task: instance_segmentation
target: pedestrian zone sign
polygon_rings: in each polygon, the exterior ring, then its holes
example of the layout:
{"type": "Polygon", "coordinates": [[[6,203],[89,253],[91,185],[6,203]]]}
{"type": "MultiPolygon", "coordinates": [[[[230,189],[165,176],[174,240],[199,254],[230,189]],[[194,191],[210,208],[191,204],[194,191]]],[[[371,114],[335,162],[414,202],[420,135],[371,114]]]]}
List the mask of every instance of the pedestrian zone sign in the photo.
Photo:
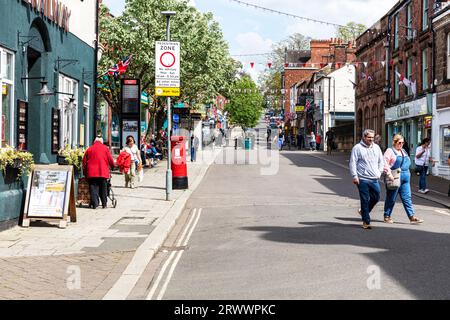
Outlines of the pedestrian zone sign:
{"type": "Polygon", "coordinates": [[[180,96],[180,42],[160,41],[156,41],[155,64],[155,92],[157,96],[180,96]]]}

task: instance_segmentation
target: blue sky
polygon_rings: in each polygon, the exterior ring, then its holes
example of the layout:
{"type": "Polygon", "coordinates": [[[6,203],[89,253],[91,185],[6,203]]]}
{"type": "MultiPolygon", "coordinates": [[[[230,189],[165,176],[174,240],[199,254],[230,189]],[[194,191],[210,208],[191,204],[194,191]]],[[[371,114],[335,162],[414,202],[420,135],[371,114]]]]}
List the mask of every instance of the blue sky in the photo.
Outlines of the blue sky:
{"type": "MultiPolygon", "coordinates": [[[[312,23],[240,5],[229,0],[190,0],[201,12],[212,12],[216,20],[221,24],[224,35],[230,46],[230,54],[250,54],[270,52],[273,44],[285,39],[293,33],[300,33],[318,39],[327,39],[335,36],[335,28],[316,23],[312,23]]],[[[260,0],[241,0],[249,3],[300,16],[341,24],[353,21],[364,24],[369,27],[381,18],[398,0],[260,0]]],[[[263,57],[238,57],[249,73],[256,73],[263,70],[268,61],[263,57]],[[255,62],[255,68],[251,71],[250,62],[255,62]]],[[[115,15],[120,15],[123,10],[125,0],[104,0],[105,5],[109,7],[115,15]]]]}

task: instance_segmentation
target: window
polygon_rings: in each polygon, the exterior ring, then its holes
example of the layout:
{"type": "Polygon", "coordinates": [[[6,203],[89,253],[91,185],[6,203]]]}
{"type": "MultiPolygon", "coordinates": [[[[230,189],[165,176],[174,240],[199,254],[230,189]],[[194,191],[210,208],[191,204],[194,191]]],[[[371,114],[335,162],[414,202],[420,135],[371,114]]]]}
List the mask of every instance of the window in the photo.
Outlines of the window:
{"type": "Polygon", "coordinates": [[[379,134],[378,125],[378,109],[376,105],[375,104],[372,108],[372,119],[371,128],[378,134],[379,134]]]}
{"type": "Polygon", "coordinates": [[[364,115],[364,129],[372,129],[371,126],[371,121],[370,110],[368,106],[365,108],[364,115]]]}
{"type": "Polygon", "coordinates": [[[398,74],[398,65],[395,65],[394,83],[394,99],[397,100],[398,100],[400,96],[399,93],[399,78],[397,74],[398,74]]]}
{"type": "Polygon", "coordinates": [[[427,49],[424,49],[422,52],[422,90],[424,90],[428,89],[428,62],[427,49]]]}
{"type": "Polygon", "coordinates": [[[413,25],[413,19],[412,4],[410,3],[407,7],[407,28],[408,26],[407,32],[407,36],[408,40],[409,40],[413,39],[413,35],[414,36],[412,27],[413,25]]]}
{"type": "Polygon", "coordinates": [[[78,103],[77,99],[78,95],[78,82],[75,80],[67,77],[63,75],[59,75],[59,91],[67,94],[58,94],[58,106],[61,112],[61,148],[67,145],[73,147],[77,146],[77,137],[78,115],[78,103]],[[70,103],[70,99],[72,96],[68,94],[72,94],[74,99],[75,99],[71,105],[70,103]]]}
{"type": "Polygon", "coordinates": [[[422,30],[426,30],[428,27],[428,0],[422,0],[422,30]]]}
{"type": "Polygon", "coordinates": [[[0,111],[1,119],[0,123],[1,143],[0,147],[4,147],[7,145],[14,146],[14,132],[13,128],[14,124],[13,118],[14,110],[14,61],[14,57],[12,53],[0,47],[0,85],[1,89],[0,102],[0,111]]]}
{"type": "Polygon", "coordinates": [[[447,160],[450,153],[450,128],[446,127],[441,127],[441,155],[440,153],[441,161],[444,164],[448,163],[447,162],[447,160]]]}
{"type": "Polygon", "coordinates": [[[84,86],[83,91],[83,101],[84,121],[84,141],[81,141],[81,135],[80,138],[80,145],[84,145],[82,146],[89,145],[89,123],[90,125],[89,119],[90,99],[90,87],[88,86],[84,86]],[[81,143],[81,142],[85,142],[83,143],[81,143]]]}
{"type": "Polygon", "coordinates": [[[394,42],[394,48],[397,49],[399,45],[399,18],[398,14],[396,14],[394,19],[395,21],[395,27],[394,42]]]}
{"type": "MultiPolygon", "coordinates": [[[[407,70],[406,75],[407,79],[411,81],[413,79],[411,78],[412,76],[413,58],[411,57],[409,57],[407,61],[407,70]]],[[[411,95],[412,93],[411,87],[407,87],[407,95],[411,95]]]]}
{"type": "Polygon", "coordinates": [[[446,78],[449,79],[450,79],[450,33],[448,34],[447,35],[447,73],[446,78]]]}

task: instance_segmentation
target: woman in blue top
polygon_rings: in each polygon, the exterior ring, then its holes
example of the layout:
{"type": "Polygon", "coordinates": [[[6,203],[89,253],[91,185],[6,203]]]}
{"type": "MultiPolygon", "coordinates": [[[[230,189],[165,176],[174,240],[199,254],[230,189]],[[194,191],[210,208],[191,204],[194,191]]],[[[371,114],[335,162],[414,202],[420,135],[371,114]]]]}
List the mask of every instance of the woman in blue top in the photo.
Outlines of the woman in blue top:
{"type": "Polygon", "coordinates": [[[387,223],[393,223],[391,216],[398,194],[399,194],[408,217],[411,223],[416,224],[424,221],[416,217],[413,206],[412,201],[410,181],[410,169],[411,163],[410,158],[407,153],[403,148],[404,142],[404,137],[398,134],[394,136],[392,148],[387,149],[384,155],[384,160],[385,164],[384,171],[386,174],[388,179],[393,180],[392,170],[401,169],[400,178],[400,187],[394,190],[390,190],[386,188],[386,197],[384,209],[384,221],[387,223]]]}

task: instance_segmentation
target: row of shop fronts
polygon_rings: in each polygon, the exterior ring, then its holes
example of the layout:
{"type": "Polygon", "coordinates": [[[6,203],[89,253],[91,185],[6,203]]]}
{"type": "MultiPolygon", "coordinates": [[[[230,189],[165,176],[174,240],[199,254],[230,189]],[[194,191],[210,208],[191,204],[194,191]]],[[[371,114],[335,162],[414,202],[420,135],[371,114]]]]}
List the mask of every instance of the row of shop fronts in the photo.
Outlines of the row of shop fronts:
{"type": "MultiPolygon", "coordinates": [[[[85,146],[93,139],[94,133],[95,74],[96,62],[96,1],[72,1],[68,0],[48,1],[9,1],[0,1],[0,83],[1,87],[0,104],[1,122],[0,120],[1,148],[8,146],[32,152],[35,163],[42,164],[56,163],[57,151],[67,145],[72,147],[85,146]]],[[[21,211],[27,181],[26,177],[20,181],[6,181],[4,172],[0,176],[0,228],[9,222],[16,223],[21,211]]]]}

